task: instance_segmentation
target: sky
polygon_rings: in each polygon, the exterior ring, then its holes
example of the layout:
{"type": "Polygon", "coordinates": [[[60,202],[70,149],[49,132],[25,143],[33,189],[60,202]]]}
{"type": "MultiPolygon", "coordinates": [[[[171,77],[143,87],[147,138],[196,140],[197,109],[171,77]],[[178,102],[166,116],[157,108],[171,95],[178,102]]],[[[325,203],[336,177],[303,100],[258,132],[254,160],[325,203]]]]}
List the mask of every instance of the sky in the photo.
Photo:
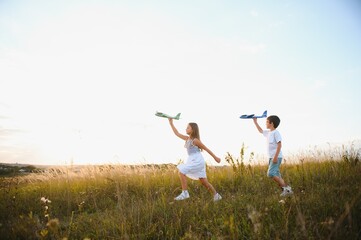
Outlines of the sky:
{"type": "MultiPolygon", "coordinates": [[[[278,129],[282,135],[283,151],[286,158],[313,146],[348,143],[361,140],[361,93],[361,2],[356,0],[289,1],[285,0],[263,1],[125,1],[106,0],[98,1],[0,0],[0,162],[49,165],[90,164],[128,164],[177,163],[187,157],[183,141],[173,134],[167,120],[154,115],[157,110],[173,115],[181,112],[181,119],[173,123],[182,134],[190,121],[199,125],[202,142],[226,163],[224,158],[228,152],[237,158],[243,143],[247,153],[254,152],[257,156],[255,161],[263,161],[266,153],[266,140],[256,129],[252,121],[238,118],[243,114],[261,114],[268,109],[268,115],[278,115],[282,121],[278,129]]],[[[204,156],[208,164],[217,164],[205,151],[204,156]]],[[[259,119],[259,124],[265,129],[265,119],[259,119]]]]}

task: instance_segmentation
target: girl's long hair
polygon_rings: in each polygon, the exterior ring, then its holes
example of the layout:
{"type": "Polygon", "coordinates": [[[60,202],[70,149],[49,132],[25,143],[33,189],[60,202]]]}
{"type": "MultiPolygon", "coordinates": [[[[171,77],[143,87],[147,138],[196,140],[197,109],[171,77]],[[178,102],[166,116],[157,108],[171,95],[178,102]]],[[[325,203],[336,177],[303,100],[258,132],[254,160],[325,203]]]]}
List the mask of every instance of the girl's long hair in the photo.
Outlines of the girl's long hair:
{"type": "Polygon", "coordinates": [[[197,124],[197,123],[192,122],[188,124],[191,126],[191,127],[193,131],[192,132],[190,136],[191,140],[192,139],[196,138],[200,140],[200,137],[199,128],[197,124]]]}
{"type": "MultiPolygon", "coordinates": [[[[190,124],[189,122],[189,126],[192,128],[192,132],[189,137],[191,139],[198,138],[196,139],[200,140],[200,137],[199,128],[197,124],[198,123],[191,122],[190,124]]],[[[204,150],[200,148],[199,148],[202,152],[204,150]]]]}

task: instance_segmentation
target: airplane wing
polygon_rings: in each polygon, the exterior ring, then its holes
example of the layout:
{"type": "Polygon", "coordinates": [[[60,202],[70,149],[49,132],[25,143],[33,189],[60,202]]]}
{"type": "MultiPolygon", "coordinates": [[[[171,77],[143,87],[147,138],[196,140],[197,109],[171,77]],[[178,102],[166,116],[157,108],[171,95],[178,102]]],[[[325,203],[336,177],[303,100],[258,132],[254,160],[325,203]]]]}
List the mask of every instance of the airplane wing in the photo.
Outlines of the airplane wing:
{"type": "Polygon", "coordinates": [[[254,114],[249,114],[251,115],[241,115],[240,118],[242,119],[253,118],[254,116],[254,114]]]}
{"type": "Polygon", "coordinates": [[[255,116],[255,114],[243,115],[240,116],[241,119],[246,119],[259,118],[263,118],[267,117],[267,109],[266,112],[265,110],[261,116],[255,116]]]}
{"type": "Polygon", "coordinates": [[[160,112],[156,112],[155,115],[159,117],[168,118],[170,118],[178,120],[180,119],[180,114],[182,113],[179,113],[175,116],[171,116],[167,114],[160,112]]]}

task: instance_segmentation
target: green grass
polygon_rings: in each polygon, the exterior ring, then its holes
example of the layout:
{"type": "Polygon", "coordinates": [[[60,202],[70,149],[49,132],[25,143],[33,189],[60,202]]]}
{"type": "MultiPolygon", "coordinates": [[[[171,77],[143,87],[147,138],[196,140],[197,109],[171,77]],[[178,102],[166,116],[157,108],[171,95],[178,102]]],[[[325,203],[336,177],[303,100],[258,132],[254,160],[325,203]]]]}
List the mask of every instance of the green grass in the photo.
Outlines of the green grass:
{"type": "Polygon", "coordinates": [[[224,198],[219,202],[214,203],[210,194],[199,182],[188,180],[191,199],[177,203],[172,199],[180,193],[180,184],[175,165],[121,166],[90,166],[82,168],[79,172],[74,172],[71,167],[52,169],[39,173],[33,173],[23,176],[0,178],[0,239],[192,239],[359,239],[361,235],[361,165],[358,161],[359,151],[356,156],[352,155],[336,157],[325,156],[321,161],[302,156],[299,164],[284,163],[281,170],[284,179],[292,185],[295,192],[294,196],[283,199],[279,197],[280,191],[274,182],[266,177],[267,166],[244,164],[242,156],[238,160],[228,154],[228,160],[231,166],[225,167],[207,167],[209,180],[224,198]],[[51,201],[41,201],[42,197],[51,201]]]}

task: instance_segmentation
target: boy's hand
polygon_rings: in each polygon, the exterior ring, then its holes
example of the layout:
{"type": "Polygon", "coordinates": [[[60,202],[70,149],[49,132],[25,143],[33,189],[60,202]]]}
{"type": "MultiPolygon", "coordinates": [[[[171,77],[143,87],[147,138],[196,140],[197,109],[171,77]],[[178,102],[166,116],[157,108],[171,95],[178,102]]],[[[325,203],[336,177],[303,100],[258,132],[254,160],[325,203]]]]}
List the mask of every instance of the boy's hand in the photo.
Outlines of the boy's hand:
{"type": "Polygon", "coordinates": [[[257,118],[252,118],[254,123],[254,124],[259,132],[259,133],[263,133],[263,130],[259,125],[257,121],[257,118]]]}
{"type": "Polygon", "coordinates": [[[221,159],[218,157],[216,157],[214,158],[217,163],[220,163],[221,159]]]}
{"type": "Polygon", "coordinates": [[[277,158],[273,158],[272,162],[273,160],[273,164],[274,162],[275,164],[279,161],[278,160],[277,158]]]}
{"type": "Polygon", "coordinates": [[[173,120],[172,118],[168,118],[170,124],[171,122],[172,124],[173,120]]]}

